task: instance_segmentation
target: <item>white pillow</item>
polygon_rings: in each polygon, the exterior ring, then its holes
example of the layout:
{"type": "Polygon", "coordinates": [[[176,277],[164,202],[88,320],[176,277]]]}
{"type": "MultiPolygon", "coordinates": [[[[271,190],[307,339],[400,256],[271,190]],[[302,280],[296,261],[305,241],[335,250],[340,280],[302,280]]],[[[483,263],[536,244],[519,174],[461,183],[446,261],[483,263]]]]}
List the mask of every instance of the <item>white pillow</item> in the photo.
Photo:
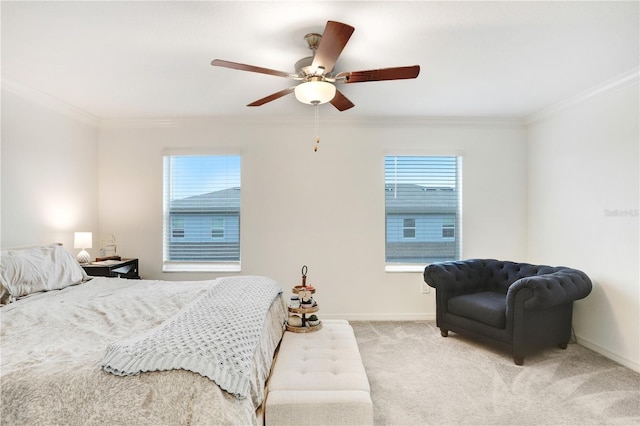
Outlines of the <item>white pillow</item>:
{"type": "Polygon", "coordinates": [[[73,256],[60,245],[41,246],[23,249],[14,249],[2,250],[0,260],[0,304],[6,304],[9,300],[42,291],[46,291],[64,288],[68,286],[81,283],[90,279],[86,273],[73,256]]]}

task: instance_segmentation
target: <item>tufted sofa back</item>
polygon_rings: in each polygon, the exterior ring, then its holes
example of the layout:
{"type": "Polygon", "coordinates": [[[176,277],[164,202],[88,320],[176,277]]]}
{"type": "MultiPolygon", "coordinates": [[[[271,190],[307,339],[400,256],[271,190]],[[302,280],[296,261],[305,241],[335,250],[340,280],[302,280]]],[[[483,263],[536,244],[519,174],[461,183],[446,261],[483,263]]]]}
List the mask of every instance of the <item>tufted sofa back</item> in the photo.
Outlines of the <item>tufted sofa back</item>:
{"type": "Polygon", "coordinates": [[[516,281],[522,278],[527,277],[542,275],[558,272],[567,268],[563,267],[554,267],[543,265],[536,265],[491,259],[475,259],[471,262],[477,262],[477,267],[483,269],[485,276],[484,278],[486,290],[506,294],[510,286],[516,281]]]}
{"type": "Polygon", "coordinates": [[[428,266],[425,270],[425,281],[429,283],[436,283],[444,279],[450,283],[449,291],[454,295],[473,293],[481,291],[491,291],[506,294],[510,286],[516,281],[522,278],[548,274],[558,272],[568,268],[562,267],[555,267],[490,259],[470,259],[461,261],[445,262],[428,266]]]}

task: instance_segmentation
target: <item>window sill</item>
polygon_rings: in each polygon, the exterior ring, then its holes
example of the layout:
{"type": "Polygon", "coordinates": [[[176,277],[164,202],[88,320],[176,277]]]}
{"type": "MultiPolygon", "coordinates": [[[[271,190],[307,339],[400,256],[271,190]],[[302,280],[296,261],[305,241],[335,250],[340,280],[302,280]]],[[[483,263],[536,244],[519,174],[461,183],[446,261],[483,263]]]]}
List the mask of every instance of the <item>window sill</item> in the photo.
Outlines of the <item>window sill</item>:
{"type": "Polygon", "coordinates": [[[241,272],[241,263],[195,263],[187,262],[183,263],[175,262],[165,263],[164,262],[162,271],[165,272],[241,272]]]}
{"type": "Polygon", "coordinates": [[[423,272],[427,264],[385,264],[385,272],[392,272],[390,273],[399,272],[423,272]]]}

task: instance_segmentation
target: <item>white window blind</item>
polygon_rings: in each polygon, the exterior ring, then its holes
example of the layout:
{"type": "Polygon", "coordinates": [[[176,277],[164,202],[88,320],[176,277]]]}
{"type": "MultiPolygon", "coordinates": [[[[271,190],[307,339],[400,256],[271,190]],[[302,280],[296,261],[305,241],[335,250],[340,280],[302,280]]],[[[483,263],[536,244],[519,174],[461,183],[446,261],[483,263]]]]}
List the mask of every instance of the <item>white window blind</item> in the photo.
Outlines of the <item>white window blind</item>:
{"type": "Polygon", "coordinates": [[[420,265],[440,261],[456,260],[460,258],[461,239],[460,224],[461,210],[460,193],[460,158],[453,156],[385,156],[385,214],[386,218],[385,241],[385,258],[387,265],[392,264],[420,265]]]}
{"type": "Polygon", "coordinates": [[[164,271],[214,271],[239,270],[240,260],[240,202],[241,194],[240,167],[241,163],[239,155],[165,155],[164,159],[163,242],[164,271]]]}

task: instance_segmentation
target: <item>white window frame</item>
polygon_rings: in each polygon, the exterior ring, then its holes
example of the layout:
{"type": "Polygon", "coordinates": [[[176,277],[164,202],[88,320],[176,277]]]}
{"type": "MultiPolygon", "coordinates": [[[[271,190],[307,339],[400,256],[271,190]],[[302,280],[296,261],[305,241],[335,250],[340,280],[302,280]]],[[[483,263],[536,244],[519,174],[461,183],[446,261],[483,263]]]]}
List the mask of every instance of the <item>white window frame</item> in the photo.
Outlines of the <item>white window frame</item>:
{"type": "MultiPolygon", "coordinates": [[[[458,214],[459,218],[455,227],[455,235],[458,239],[459,249],[459,258],[464,258],[463,251],[464,246],[463,243],[462,223],[463,205],[463,166],[465,153],[463,151],[435,150],[424,151],[419,149],[401,149],[388,150],[384,152],[381,160],[382,168],[382,187],[385,187],[385,174],[384,170],[385,164],[385,158],[388,156],[433,156],[456,157],[458,158],[456,174],[458,182],[458,214]]],[[[386,263],[386,252],[383,259],[385,265],[384,270],[388,273],[423,273],[427,264],[409,263],[386,263]]],[[[383,211],[385,227],[386,229],[386,207],[383,211]]],[[[383,244],[387,241],[385,237],[383,244]]]]}
{"type": "MultiPolygon", "coordinates": [[[[164,148],[161,153],[161,159],[163,166],[163,263],[162,272],[242,272],[241,260],[236,261],[218,262],[189,262],[171,261],[164,258],[167,248],[168,239],[164,236],[166,232],[171,232],[168,210],[169,197],[167,193],[169,186],[167,172],[165,168],[165,157],[174,156],[240,156],[240,180],[243,181],[243,152],[235,148],[231,149],[222,148],[218,149],[196,148],[164,148]]],[[[240,223],[242,223],[242,207],[240,210],[240,223]]],[[[242,258],[242,247],[239,257],[242,258]]],[[[242,241],[240,241],[240,248],[242,245],[242,241]]]]}

